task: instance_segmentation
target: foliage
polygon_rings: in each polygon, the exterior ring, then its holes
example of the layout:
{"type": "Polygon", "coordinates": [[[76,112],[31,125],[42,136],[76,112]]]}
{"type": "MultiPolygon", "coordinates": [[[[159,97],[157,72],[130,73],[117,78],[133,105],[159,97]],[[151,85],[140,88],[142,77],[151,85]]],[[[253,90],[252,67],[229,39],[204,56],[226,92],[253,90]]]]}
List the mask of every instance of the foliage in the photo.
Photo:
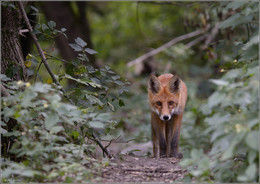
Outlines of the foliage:
{"type": "MultiPolygon", "coordinates": [[[[73,82],[69,83],[74,86],[71,90],[64,93],[60,90],[65,87],[54,83],[50,80],[45,83],[38,82],[41,78],[39,71],[42,65],[39,56],[35,54],[29,54],[26,58],[25,64],[27,68],[28,73],[31,78],[31,83],[21,81],[13,82],[6,75],[1,75],[1,82],[11,95],[2,98],[1,136],[2,140],[2,182],[51,182],[55,181],[68,182],[80,182],[93,179],[98,180],[98,177],[101,173],[101,168],[109,164],[108,159],[98,160],[94,159],[96,150],[96,141],[108,136],[111,129],[114,129],[117,122],[113,120],[109,110],[115,111],[116,107],[125,106],[122,97],[124,92],[127,91],[127,82],[113,71],[107,66],[98,69],[94,67],[89,63],[88,54],[96,54],[96,51],[86,47],[87,43],[79,37],[70,46],[79,53],[77,58],[71,61],[67,61],[52,55],[48,52],[44,52],[48,61],[61,62],[67,65],[66,70],[55,74],[56,79],[59,81],[69,80],[73,82]]],[[[37,24],[34,28],[33,34],[38,36],[39,41],[52,41],[57,36],[66,36],[64,28],[57,30],[55,21],[49,21],[48,23],[37,24]]],[[[30,6],[34,11],[38,12],[37,8],[30,6]]]]}
{"type": "MultiPolygon", "coordinates": [[[[30,77],[30,83],[18,82],[11,82],[5,76],[1,76],[2,83],[12,96],[2,98],[3,116],[1,120],[2,152],[2,182],[81,182],[98,177],[102,167],[108,164],[107,159],[99,160],[94,159],[96,145],[92,136],[93,132],[101,141],[120,136],[120,141],[128,141],[145,142],[150,139],[150,111],[147,101],[147,79],[150,72],[176,72],[188,86],[188,100],[181,130],[180,151],[185,155],[181,163],[189,172],[183,181],[220,182],[257,182],[259,156],[257,139],[259,126],[258,121],[258,46],[259,39],[258,30],[258,7],[255,2],[237,2],[92,2],[88,4],[88,18],[91,24],[91,35],[94,47],[99,53],[89,47],[85,41],[78,37],[70,46],[79,56],[73,60],[67,61],[59,57],[57,50],[52,43],[57,36],[66,36],[66,28],[57,29],[55,22],[39,18],[34,31],[44,49],[48,62],[61,86],[54,84],[44,68],[35,48],[26,58],[25,64],[30,77]],[[190,48],[186,46],[192,39],[177,44],[146,61],[151,67],[140,76],[133,75],[133,69],[126,66],[127,62],[152,49],[158,47],[176,37],[195,30],[204,28],[208,24],[212,29],[218,23],[220,30],[215,39],[205,49],[201,49],[204,43],[199,43],[190,48]],[[96,54],[96,59],[105,67],[96,69],[89,61],[90,54],[96,54]],[[121,76],[129,78],[132,83],[130,93],[124,94],[129,83],[121,76]],[[60,91],[61,87],[65,90],[65,95],[60,91]],[[13,129],[8,127],[14,123],[13,129]],[[69,98],[73,103],[68,103],[69,98]]],[[[39,10],[31,5],[32,14],[40,16],[39,10]]],[[[11,67],[6,75],[10,77],[16,72],[11,67]]],[[[2,6],[11,6],[4,2],[2,6]]],[[[211,31],[204,36],[211,36],[211,31]]]]}
{"type": "MultiPolygon", "coordinates": [[[[210,150],[199,148],[191,148],[190,158],[182,160],[182,165],[188,167],[191,176],[196,177],[198,181],[209,181],[211,180],[223,182],[232,182],[236,181],[243,182],[257,182],[259,169],[258,134],[259,127],[258,120],[259,103],[258,94],[258,42],[259,42],[258,29],[252,32],[252,37],[245,42],[240,41],[236,42],[237,54],[233,56],[233,60],[227,62],[223,69],[224,75],[218,79],[210,79],[210,82],[216,85],[217,89],[199,109],[199,113],[204,116],[204,130],[201,130],[202,137],[196,140],[206,139],[204,144],[210,145],[210,150]],[[205,154],[206,150],[209,153],[205,154]]],[[[254,3],[250,3],[245,6],[245,3],[238,3],[232,2],[224,6],[225,9],[232,8],[235,10],[240,8],[240,12],[236,13],[221,23],[220,27],[224,29],[230,27],[233,29],[241,25],[252,22],[258,12],[254,3]],[[241,18],[243,14],[248,16],[241,18]]]]}
{"type": "Polygon", "coordinates": [[[15,141],[8,151],[7,144],[3,144],[5,152],[2,152],[3,157],[2,164],[3,169],[2,176],[3,182],[12,181],[39,181],[43,182],[50,181],[81,181],[85,179],[90,179],[98,174],[102,165],[107,163],[104,161],[100,162],[87,156],[95,151],[95,143],[87,138],[91,136],[92,129],[98,124],[103,124],[110,121],[103,118],[103,114],[87,113],[85,109],[80,109],[76,106],[62,102],[62,95],[60,91],[57,87],[48,84],[36,83],[33,85],[20,81],[11,83],[7,77],[2,76],[5,82],[9,83],[6,87],[13,88],[9,91],[11,95],[2,99],[3,115],[1,123],[2,126],[1,133],[4,139],[8,142],[15,141]],[[8,127],[6,122],[14,121],[18,122],[13,129],[8,131],[8,127]],[[11,159],[14,155],[15,159],[11,159]]]}
{"type": "MultiPolygon", "coordinates": [[[[52,40],[56,37],[61,35],[61,34],[67,37],[65,33],[64,33],[66,30],[66,28],[61,28],[61,30],[59,30],[55,29],[56,25],[57,24],[53,21],[50,21],[46,24],[37,24],[34,28],[33,32],[32,33],[38,36],[38,40],[40,41],[45,40],[52,40]]],[[[30,7],[34,10],[38,10],[36,8],[30,7]]]]}
{"type": "Polygon", "coordinates": [[[65,74],[59,76],[59,80],[67,79],[71,80],[76,83],[76,86],[71,90],[68,93],[73,100],[79,105],[84,107],[88,107],[90,110],[94,108],[102,109],[105,107],[109,107],[112,111],[116,111],[114,105],[120,106],[120,107],[124,105],[123,100],[120,98],[125,91],[127,91],[127,86],[128,82],[113,71],[111,69],[109,66],[105,66],[104,68],[98,69],[87,63],[88,59],[87,54],[96,54],[97,52],[89,48],[86,48],[87,44],[86,42],[79,38],[76,38],[75,43],[69,45],[76,51],[79,52],[77,60],[73,60],[68,62],[68,66],[65,74]],[[117,101],[117,104],[114,103],[117,101]]]}

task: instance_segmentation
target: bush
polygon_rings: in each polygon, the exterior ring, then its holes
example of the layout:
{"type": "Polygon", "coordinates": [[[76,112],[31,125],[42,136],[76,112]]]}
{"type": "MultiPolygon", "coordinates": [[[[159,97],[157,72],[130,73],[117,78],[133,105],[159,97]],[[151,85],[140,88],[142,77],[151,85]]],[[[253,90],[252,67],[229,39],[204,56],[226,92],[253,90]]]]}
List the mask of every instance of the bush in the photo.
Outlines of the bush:
{"type": "MultiPolygon", "coordinates": [[[[187,141],[188,144],[198,145],[198,148],[190,148],[190,158],[182,160],[181,164],[187,168],[189,172],[189,176],[194,177],[199,181],[239,182],[258,182],[259,164],[258,132],[259,128],[258,117],[259,108],[258,89],[258,43],[259,35],[255,31],[250,39],[244,42],[238,41],[236,46],[237,54],[233,55],[233,60],[226,63],[221,70],[224,74],[220,79],[211,79],[209,81],[217,86],[216,90],[198,110],[198,112],[189,112],[185,114],[193,114],[196,118],[196,113],[203,117],[203,130],[195,127],[195,130],[190,131],[191,137],[196,136],[198,140],[194,142],[187,141]],[[197,143],[202,141],[211,149],[206,149],[197,143]],[[200,131],[202,136],[200,137],[200,131]]],[[[240,7],[240,11],[221,23],[220,26],[222,29],[232,27],[232,29],[249,22],[258,14],[258,10],[255,8],[254,3],[237,3],[233,2],[225,5],[225,8],[232,8],[235,10],[240,7]],[[248,19],[240,17],[246,12],[248,19]]]]}

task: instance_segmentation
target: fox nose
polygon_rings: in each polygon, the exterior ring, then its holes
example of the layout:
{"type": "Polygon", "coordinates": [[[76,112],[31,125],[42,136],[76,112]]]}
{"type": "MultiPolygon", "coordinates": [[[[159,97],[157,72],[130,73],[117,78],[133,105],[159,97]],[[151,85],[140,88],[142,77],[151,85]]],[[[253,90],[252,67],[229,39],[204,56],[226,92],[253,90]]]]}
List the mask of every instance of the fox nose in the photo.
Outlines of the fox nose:
{"type": "Polygon", "coordinates": [[[168,115],[164,115],[163,118],[164,120],[168,120],[169,118],[169,116],[168,115]]]}

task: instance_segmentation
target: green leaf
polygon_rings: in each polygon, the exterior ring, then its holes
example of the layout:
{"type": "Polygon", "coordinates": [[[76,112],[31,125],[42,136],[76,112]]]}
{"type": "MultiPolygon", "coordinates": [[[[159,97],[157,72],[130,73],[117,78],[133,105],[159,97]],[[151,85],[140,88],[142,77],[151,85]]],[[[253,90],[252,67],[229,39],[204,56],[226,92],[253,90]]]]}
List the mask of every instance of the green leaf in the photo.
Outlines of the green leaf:
{"type": "Polygon", "coordinates": [[[104,104],[99,100],[101,99],[96,98],[96,97],[91,95],[85,94],[86,99],[91,103],[89,104],[97,104],[102,106],[104,104]]]}
{"type": "Polygon", "coordinates": [[[252,37],[249,42],[248,41],[242,49],[243,50],[242,55],[242,57],[238,60],[240,61],[249,60],[257,58],[258,54],[258,47],[259,39],[259,35],[256,35],[252,37]]]}
{"type": "Polygon", "coordinates": [[[252,131],[247,134],[249,135],[247,135],[245,140],[247,145],[251,148],[257,150],[258,150],[258,132],[256,131],[252,131]]]}
{"type": "Polygon", "coordinates": [[[0,74],[0,77],[1,81],[2,81],[6,82],[12,80],[10,78],[3,74],[0,74]]]}
{"type": "Polygon", "coordinates": [[[4,129],[1,127],[0,126],[0,131],[1,135],[3,135],[7,133],[8,133],[8,131],[4,129]]]}
{"type": "Polygon", "coordinates": [[[35,7],[31,5],[31,7],[30,5],[31,9],[35,11],[35,12],[39,12],[39,10],[35,7]]]}
{"type": "Polygon", "coordinates": [[[248,160],[251,165],[254,161],[257,155],[257,151],[253,150],[250,150],[248,154],[248,160]]]}
{"type": "Polygon", "coordinates": [[[230,70],[222,77],[225,79],[234,79],[238,77],[241,71],[238,69],[232,69],[234,70],[230,70]]]}
{"type": "Polygon", "coordinates": [[[36,35],[37,34],[42,33],[38,30],[33,30],[31,33],[36,35]]]}
{"type": "Polygon", "coordinates": [[[77,131],[73,131],[71,134],[75,140],[76,139],[80,136],[80,133],[77,131]]]}
{"type": "Polygon", "coordinates": [[[222,115],[218,113],[211,117],[207,117],[205,120],[205,122],[209,124],[210,125],[216,125],[216,124],[220,126],[222,124],[229,121],[230,119],[230,114],[228,114],[222,115]]]}
{"type": "Polygon", "coordinates": [[[42,24],[42,30],[44,31],[49,28],[48,27],[46,24],[42,24]]]}
{"type": "Polygon", "coordinates": [[[64,128],[61,126],[55,126],[51,128],[50,131],[52,133],[57,133],[61,131],[64,131],[64,128]]]}
{"type": "Polygon", "coordinates": [[[45,123],[46,129],[51,130],[52,126],[53,128],[55,124],[56,125],[59,120],[58,114],[56,113],[52,112],[48,114],[47,113],[47,117],[45,117],[45,123]]]}
{"type": "Polygon", "coordinates": [[[122,101],[124,100],[119,99],[119,105],[120,107],[125,106],[124,102],[122,101]]]}
{"type": "Polygon", "coordinates": [[[99,121],[92,121],[90,122],[89,123],[89,124],[92,128],[103,129],[105,128],[104,123],[103,123],[99,121]]]}
{"type": "Polygon", "coordinates": [[[32,86],[33,91],[42,93],[46,93],[49,92],[52,88],[49,84],[45,84],[37,82],[34,86],[32,86]]]}
{"type": "Polygon", "coordinates": [[[107,71],[111,69],[110,67],[105,65],[105,68],[107,71]]]}
{"type": "Polygon", "coordinates": [[[253,163],[249,165],[245,172],[246,176],[250,179],[248,180],[252,180],[256,178],[256,176],[257,172],[256,174],[257,168],[255,163],[253,163]]]}
{"type": "Polygon", "coordinates": [[[219,86],[225,86],[229,85],[229,82],[225,81],[226,80],[216,79],[209,79],[209,81],[219,86]]]}
{"type": "Polygon", "coordinates": [[[47,23],[50,28],[53,29],[56,27],[56,23],[54,21],[50,21],[47,23]]]}
{"type": "Polygon", "coordinates": [[[120,81],[121,80],[116,80],[115,82],[116,84],[121,86],[124,85],[124,82],[120,81]]]}
{"type": "Polygon", "coordinates": [[[30,90],[31,91],[26,91],[25,95],[24,96],[21,101],[21,105],[24,107],[27,107],[31,105],[32,98],[33,99],[37,96],[37,92],[36,94],[35,92],[30,90]]]}
{"type": "Polygon", "coordinates": [[[235,1],[228,3],[226,7],[224,7],[228,10],[229,9],[233,9],[234,10],[243,6],[247,3],[249,2],[246,1],[235,1]]]}
{"type": "Polygon", "coordinates": [[[248,181],[248,177],[245,175],[239,175],[237,178],[237,180],[241,182],[245,182],[248,181]]]}
{"type": "Polygon", "coordinates": [[[245,16],[240,14],[241,13],[237,13],[233,15],[219,24],[219,28],[223,28],[232,27],[233,30],[236,26],[247,23],[251,21],[253,17],[252,15],[245,16]]]}
{"type": "Polygon", "coordinates": [[[90,81],[86,81],[79,79],[77,79],[67,74],[66,73],[63,77],[62,75],[62,78],[65,78],[73,80],[79,83],[84,85],[89,86],[89,85],[95,88],[97,87],[100,88],[101,86],[101,85],[90,81]]]}
{"type": "Polygon", "coordinates": [[[79,46],[83,48],[84,47],[88,44],[83,40],[81,38],[77,37],[75,40],[75,41],[79,46]]]}
{"type": "Polygon", "coordinates": [[[61,32],[64,32],[68,29],[65,28],[61,28],[61,32]]]}
{"type": "Polygon", "coordinates": [[[96,53],[96,51],[89,48],[86,48],[85,51],[90,54],[92,55],[98,53],[97,51],[96,53]]]}
{"type": "Polygon", "coordinates": [[[231,158],[234,154],[235,146],[239,144],[243,139],[245,135],[245,132],[241,132],[235,136],[233,136],[233,138],[230,142],[229,148],[226,150],[222,156],[221,160],[225,160],[231,158]]]}
{"type": "Polygon", "coordinates": [[[120,76],[117,75],[115,76],[110,77],[114,80],[120,79],[120,76]]]}
{"type": "Polygon", "coordinates": [[[78,51],[76,52],[81,51],[82,51],[82,49],[79,45],[75,44],[69,44],[70,47],[74,49],[74,51],[78,51]]]}

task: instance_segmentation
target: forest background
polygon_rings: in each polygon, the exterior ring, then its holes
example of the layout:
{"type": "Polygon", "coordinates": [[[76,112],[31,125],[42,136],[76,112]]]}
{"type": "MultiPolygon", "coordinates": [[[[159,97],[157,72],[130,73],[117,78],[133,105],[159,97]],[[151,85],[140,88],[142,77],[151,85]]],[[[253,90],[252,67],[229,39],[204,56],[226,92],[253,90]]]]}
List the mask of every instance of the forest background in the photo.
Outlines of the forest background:
{"type": "MultiPolygon", "coordinates": [[[[151,73],[168,73],[178,74],[188,87],[188,99],[181,130],[180,149],[184,156],[180,163],[188,172],[183,181],[190,181],[191,177],[194,181],[243,182],[259,182],[259,121],[258,117],[259,107],[259,79],[259,3],[254,1],[224,2],[163,2],[159,1],[143,2],[32,2],[22,3],[1,1],[1,158],[2,182],[20,181],[27,182],[82,182],[88,180],[93,181],[101,175],[101,169],[109,164],[109,159],[98,159],[95,154],[97,147],[103,147],[104,156],[108,158],[112,156],[101,141],[126,142],[130,140],[140,143],[150,141],[150,112],[147,100],[147,79],[151,73]],[[33,28],[31,37],[29,23],[33,28]],[[35,41],[35,35],[38,40],[38,47],[35,41]]],[[[141,156],[150,157],[152,152],[148,152],[141,156]]],[[[139,150],[134,150],[130,153],[135,155],[139,150]]]]}

